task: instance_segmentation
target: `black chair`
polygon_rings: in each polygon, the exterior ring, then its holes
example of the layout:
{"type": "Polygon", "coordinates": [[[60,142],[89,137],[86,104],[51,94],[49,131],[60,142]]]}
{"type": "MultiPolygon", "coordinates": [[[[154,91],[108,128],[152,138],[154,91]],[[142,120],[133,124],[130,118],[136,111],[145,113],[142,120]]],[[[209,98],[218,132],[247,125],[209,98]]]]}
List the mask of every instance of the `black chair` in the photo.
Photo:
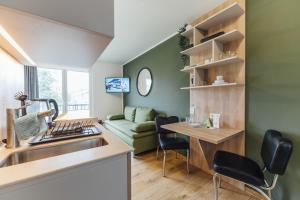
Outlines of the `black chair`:
{"type": "Polygon", "coordinates": [[[289,139],[283,138],[281,133],[277,131],[273,130],[268,130],[265,134],[261,150],[261,156],[264,164],[263,169],[254,161],[246,157],[224,151],[220,151],[216,152],[213,163],[213,167],[215,172],[216,172],[213,179],[214,181],[215,193],[215,199],[218,200],[218,189],[220,185],[220,179],[219,175],[226,176],[240,181],[262,194],[262,195],[268,199],[271,199],[271,191],[275,188],[277,181],[279,175],[283,175],[285,172],[291,155],[293,150],[293,144],[289,139]],[[264,172],[268,171],[273,177],[272,184],[269,184],[265,177],[264,172]],[[263,190],[267,191],[268,195],[263,192],[263,190]]]}
{"type": "MultiPolygon", "coordinates": [[[[163,151],[164,155],[163,162],[163,175],[165,178],[165,166],[167,150],[186,150],[187,154],[187,171],[189,174],[189,143],[184,139],[176,136],[176,133],[173,132],[162,128],[160,127],[163,125],[179,122],[179,118],[175,116],[170,116],[172,117],[157,117],[155,118],[156,130],[158,137],[159,144],[157,147],[157,159],[158,157],[159,149],[160,147],[163,151]]],[[[176,153],[176,158],[177,156],[177,151],[176,153]]]]}

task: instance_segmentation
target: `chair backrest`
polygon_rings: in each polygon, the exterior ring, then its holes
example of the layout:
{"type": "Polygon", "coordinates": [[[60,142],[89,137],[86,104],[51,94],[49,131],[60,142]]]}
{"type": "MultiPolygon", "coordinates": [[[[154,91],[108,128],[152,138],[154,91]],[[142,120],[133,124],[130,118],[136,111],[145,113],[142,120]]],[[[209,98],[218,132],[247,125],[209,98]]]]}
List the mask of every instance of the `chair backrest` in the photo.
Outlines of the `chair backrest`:
{"type": "Polygon", "coordinates": [[[293,144],[289,139],[283,138],[281,133],[277,131],[273,130],[267,130],[265,134],[261,150],[261,155],[266,168],[270,173],[275,174],[283,175],[284,174],[288,164],[291,155],[293,150],[293,144]]]}
{"type": "Polygon", "coordinates": [[[179,122],[179,118],[177,116],[163,117],[159,117],[159,116],[155,118],[156,132],[159,134],[166,134],[171,133],[173,132],[162,128],[160,127],[163,125],[174,123],[175,123],[179,122]]]}

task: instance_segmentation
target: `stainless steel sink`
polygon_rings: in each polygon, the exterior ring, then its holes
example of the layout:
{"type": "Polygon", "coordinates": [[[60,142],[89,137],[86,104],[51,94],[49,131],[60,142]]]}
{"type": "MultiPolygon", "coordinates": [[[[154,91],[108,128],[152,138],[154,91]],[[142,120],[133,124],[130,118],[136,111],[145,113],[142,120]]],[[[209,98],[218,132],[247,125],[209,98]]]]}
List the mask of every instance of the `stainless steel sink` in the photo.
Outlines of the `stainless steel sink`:
{"type": "Polygon", "coordinates": [[[71,143],[58,145],[49,147],[33,149],[29,150],[12,153],[4,162],[5,163],[0,164],[0,168],[16,165],[28,162],[42,159],[56,156],[65,154],[79,151],[98,147],[102,146],[107,145],[107,142],[102,138],[96,138],[98,139],[93,139],[80,141],[71,143]]]}

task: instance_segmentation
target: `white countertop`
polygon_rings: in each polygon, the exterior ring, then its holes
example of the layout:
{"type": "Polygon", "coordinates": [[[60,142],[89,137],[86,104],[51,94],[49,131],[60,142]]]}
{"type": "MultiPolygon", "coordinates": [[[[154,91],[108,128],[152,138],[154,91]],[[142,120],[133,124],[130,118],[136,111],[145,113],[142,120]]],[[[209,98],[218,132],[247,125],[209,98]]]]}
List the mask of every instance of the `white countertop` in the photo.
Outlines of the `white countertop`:
{"type": "Polygon", "coordinates": [[[95,139],[98,138],[102,138],[109,144],[107,145],[93,148],[61,155],[33,161],[11,166],[7,167],[0,168],[0,188],[15,184],[20,182],[27,181],[34,178],[43,176],[60,171],[75,167],[81,165],[97,161],[118,155],[131,152],[132,150],[129,146],[122,141],[101,125],[97,125],[102,131],[102,135],[83,138],[62,141],[45,144],[34,146],[30,146],[22,141],[21,147],[14,149],[6,149],[4,145],[0,148],[0,163],[5,162],[9,155],[15,152],[39,148],[41,148],[59,145],[71,143],[75,141],[95,139]]]}

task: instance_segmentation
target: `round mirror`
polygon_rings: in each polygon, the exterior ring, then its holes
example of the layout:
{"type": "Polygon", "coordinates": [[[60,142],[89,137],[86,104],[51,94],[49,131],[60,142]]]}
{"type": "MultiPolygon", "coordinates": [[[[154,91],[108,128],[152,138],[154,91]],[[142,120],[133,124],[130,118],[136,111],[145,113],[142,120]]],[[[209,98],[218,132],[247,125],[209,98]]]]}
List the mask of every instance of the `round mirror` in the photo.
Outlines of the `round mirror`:
{"type": "Polygon", "coordinates": [[[137,78],[137,82],[136,84],[138,93],[142,96],[148,96],[151,90],[152,86],[153,79],[152,81],[152,76],[151,72],[149,68],[142,68],[139,72],[137,78]]]}

